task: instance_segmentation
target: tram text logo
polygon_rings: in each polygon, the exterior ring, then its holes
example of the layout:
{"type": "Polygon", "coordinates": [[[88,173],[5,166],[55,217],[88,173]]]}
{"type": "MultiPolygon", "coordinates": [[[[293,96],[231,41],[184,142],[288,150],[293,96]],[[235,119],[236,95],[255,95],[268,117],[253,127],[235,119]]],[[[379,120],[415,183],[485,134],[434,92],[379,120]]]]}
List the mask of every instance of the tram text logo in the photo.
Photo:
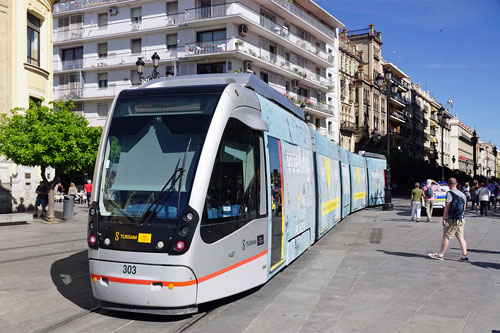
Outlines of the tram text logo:
{"type": "Polygon", "coordinates": [[[121,232],[116,232],[115,235],[115,241],[124,240],[136,240],[138,239],[138,235],[124,234],[119,233],[121,232]]]}
{"type": "Polygon", "coordinates": [[[245,250],[247,246],[248,247],[254,245],[257,243],[257,240],[255,239],[247,241],[244,238],[242,241],[242,250],[245,250]]]}

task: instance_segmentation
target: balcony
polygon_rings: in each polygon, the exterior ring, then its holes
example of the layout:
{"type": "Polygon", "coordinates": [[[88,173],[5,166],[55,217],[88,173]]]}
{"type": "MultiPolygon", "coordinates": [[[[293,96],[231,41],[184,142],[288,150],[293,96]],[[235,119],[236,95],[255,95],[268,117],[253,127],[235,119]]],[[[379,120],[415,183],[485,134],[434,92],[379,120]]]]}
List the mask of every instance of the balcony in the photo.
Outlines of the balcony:
{"type": "Polygon", "coordinates": [[[121,90],[133,87],[131,83],[122,84],[110,83],[108,87],[102,88],[98,88],[95,84],[95,86],[84,87],[74,88],[62,88],[54,89],[54,100],[66,100],[70,99],[75,100],[85,99],[104,100],[109,100],[114,98],[121,90]]]}
{"type": "Polygon", "coordinates": [[[304,11],[300,8],[296,6],[291,2],[287,0],[271,0],[289,11],[295,15],[308,23],[329,37],[333,39],[335,38],[335,31],[330,28],[313,17],[304,11]]]}
{"type": "Polygon", "coordinates": [[[393,104],[400,107],[404,107],[406,106],[406,102],[400,95],[396,94],[391,96],[390,100],[392,103],[393,104]]]}
{"type": "Polygon", "coordinates": [[[355,133],[357,132],[357,127],[355,123],[350,121],[342,121],[340,124],[340,129],[342,132],[355,133]]]}
{"type": "MultiPolygon", "coordinates": [[[[62,61],[54,61],[53,66],[54,74],[63,71],[86,70],[100,70],[112,67],[123,67],[132,66],[136,68],[135,64],[137,58],[142,56],[146,62],[150,61],[149,57],[142,53],[120,52],[110,52],[107,56],[103,57],[92,56],[81,59],[62,61]]],[[[156,50],[152,49],[147,51],[149,55],[153,52],[157,52],[161,59],[162,64],[168,61],[163,61],[165,60],[175,58],[186,49],[182,46],[170,50],[163,48],[156,50]]]]}
{"type": "Polygon", "coordinates": [[[180,24],[184,22],[184,13],[162,17],[145,17],[136,22],[131,22],[130,20],[110,21],[107,25],[101,26],[94,24],[87,25],[74,29],[54,29],[53,39],[54,43],[60,43],[85,39],[92,38],[98,39],[104,37],[108,38],[108,37],[116,35],[121,35],[125,33],[130,33],[147,30],[159,30],[180,24]]]}
{"type": "Polygon", "coordinates": [[[391,120],[395,120],[396,122],[405,123],[406,123],[406,118],[403,112],[402,112],[398,110],[392,110],[390,114],[390,116],[391,120]]]}
{"type": "Polygon", "coordinates": [[[66,1],[60,1],[54,5],[54,13],[58,13],[67,11],[76,10],[80,10],[85,8],[98,6],[101,5],[109,5],[113,3],[123,2],[128,0],[88,0],[82,1],[78,0],[66,1]]]}
{"type": "Polygon", "coordinates": [[[334,115],[334,106],[319,102],[314,98],[310,98],[294,93],[289,92],[283,95],[290,99],[294,103],[307,109],[311,109],[314,111],[318,111],[330,115],[334,115]]]}
{"type": "Polygon", "coordinates": [[[201,54],[217,53],[224,52],[230,49],[228,44],[230,40],[221,40],[201,42],[185,44],[185,56],[201,54]]]}

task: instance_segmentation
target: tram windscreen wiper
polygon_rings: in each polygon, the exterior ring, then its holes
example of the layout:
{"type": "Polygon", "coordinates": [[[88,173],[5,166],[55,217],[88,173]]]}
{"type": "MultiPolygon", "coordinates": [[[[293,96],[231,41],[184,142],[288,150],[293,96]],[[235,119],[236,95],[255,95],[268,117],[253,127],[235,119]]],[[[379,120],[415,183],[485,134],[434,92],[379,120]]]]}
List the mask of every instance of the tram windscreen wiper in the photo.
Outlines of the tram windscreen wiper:
{"type": "Polygon", "coordinates": [[[179,211],[181,187],[182,183],[182,178],[184,171],[187,156],[191,143],[191,138],[190,136],[188,143],[183,159],[182,165],[179,169],[179,162],[178,162],[173,174],[167,181],[160,191],[159,195],[148,207],[138,223],[140,225],[147,225],[156,215],[158,210],[161,206],[160,205],[161,202],[165,202],[170,196],[175,189],[175,185],[179,179],[180,183],[178,189],[178,203],[177,212],[179,211]]]}

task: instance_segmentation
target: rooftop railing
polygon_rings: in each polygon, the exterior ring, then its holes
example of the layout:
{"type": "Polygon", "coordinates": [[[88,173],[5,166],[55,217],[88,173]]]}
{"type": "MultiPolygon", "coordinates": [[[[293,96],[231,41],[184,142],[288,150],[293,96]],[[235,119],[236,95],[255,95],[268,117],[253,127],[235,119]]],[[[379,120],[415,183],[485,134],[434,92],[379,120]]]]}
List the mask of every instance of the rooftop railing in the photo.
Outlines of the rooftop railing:
{"type": "Polygon", "coordinates": [[[335,38],[335,30],[327,26],[300,8],[295,5],[289,0],[270,0],[278,4],[292,13],[302,19],[306,22],[322,32],[326,35],[331,38],[335,38]]]}
{"type": "Polygon", "coordinates": [[[75,10],[102,5],[106,5],[125,1],[127,0],[73,0],[69,1],[62,0],[54,5],[54,13],[56,13],[68,11],[75,10]]]}

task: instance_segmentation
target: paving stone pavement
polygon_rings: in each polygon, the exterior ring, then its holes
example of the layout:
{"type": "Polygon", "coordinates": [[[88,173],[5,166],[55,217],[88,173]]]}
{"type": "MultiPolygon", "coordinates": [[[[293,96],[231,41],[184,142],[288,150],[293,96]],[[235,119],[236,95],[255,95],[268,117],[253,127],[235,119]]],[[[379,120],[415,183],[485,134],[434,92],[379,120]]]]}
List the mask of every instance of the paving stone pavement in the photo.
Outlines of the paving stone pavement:
{"type": "MultiPolygon", "coordinates": [[[[500,213],[484,217],[469,212],[466,216],[465,236],[469,247],[470,263],[459,262],[460,252],[457,240],[452,240],[444,261],[430,259],[426,253],[439,249],[441,234],[440,218],[436,216],[433,222],[410,222],[409,200],[394,199],[395,207],[394,212],[385,212],[380,208],[370,208],[350,215],[288,267],[260,288],[200,308],[208,313],[193,324],[184,328],[183,332],[394,332],[493,332],[500,329],[500,213]]],[[[175,332],[191,321],[193,317],[158,317],[105,311],[88,312],[98,304],[91,294],[86,257],[86,207],[78,204],[75,217],[71,222],[50,225],[37,218],[29,225],[0,227],[0,331],[23,332],[175,332]]]]}

